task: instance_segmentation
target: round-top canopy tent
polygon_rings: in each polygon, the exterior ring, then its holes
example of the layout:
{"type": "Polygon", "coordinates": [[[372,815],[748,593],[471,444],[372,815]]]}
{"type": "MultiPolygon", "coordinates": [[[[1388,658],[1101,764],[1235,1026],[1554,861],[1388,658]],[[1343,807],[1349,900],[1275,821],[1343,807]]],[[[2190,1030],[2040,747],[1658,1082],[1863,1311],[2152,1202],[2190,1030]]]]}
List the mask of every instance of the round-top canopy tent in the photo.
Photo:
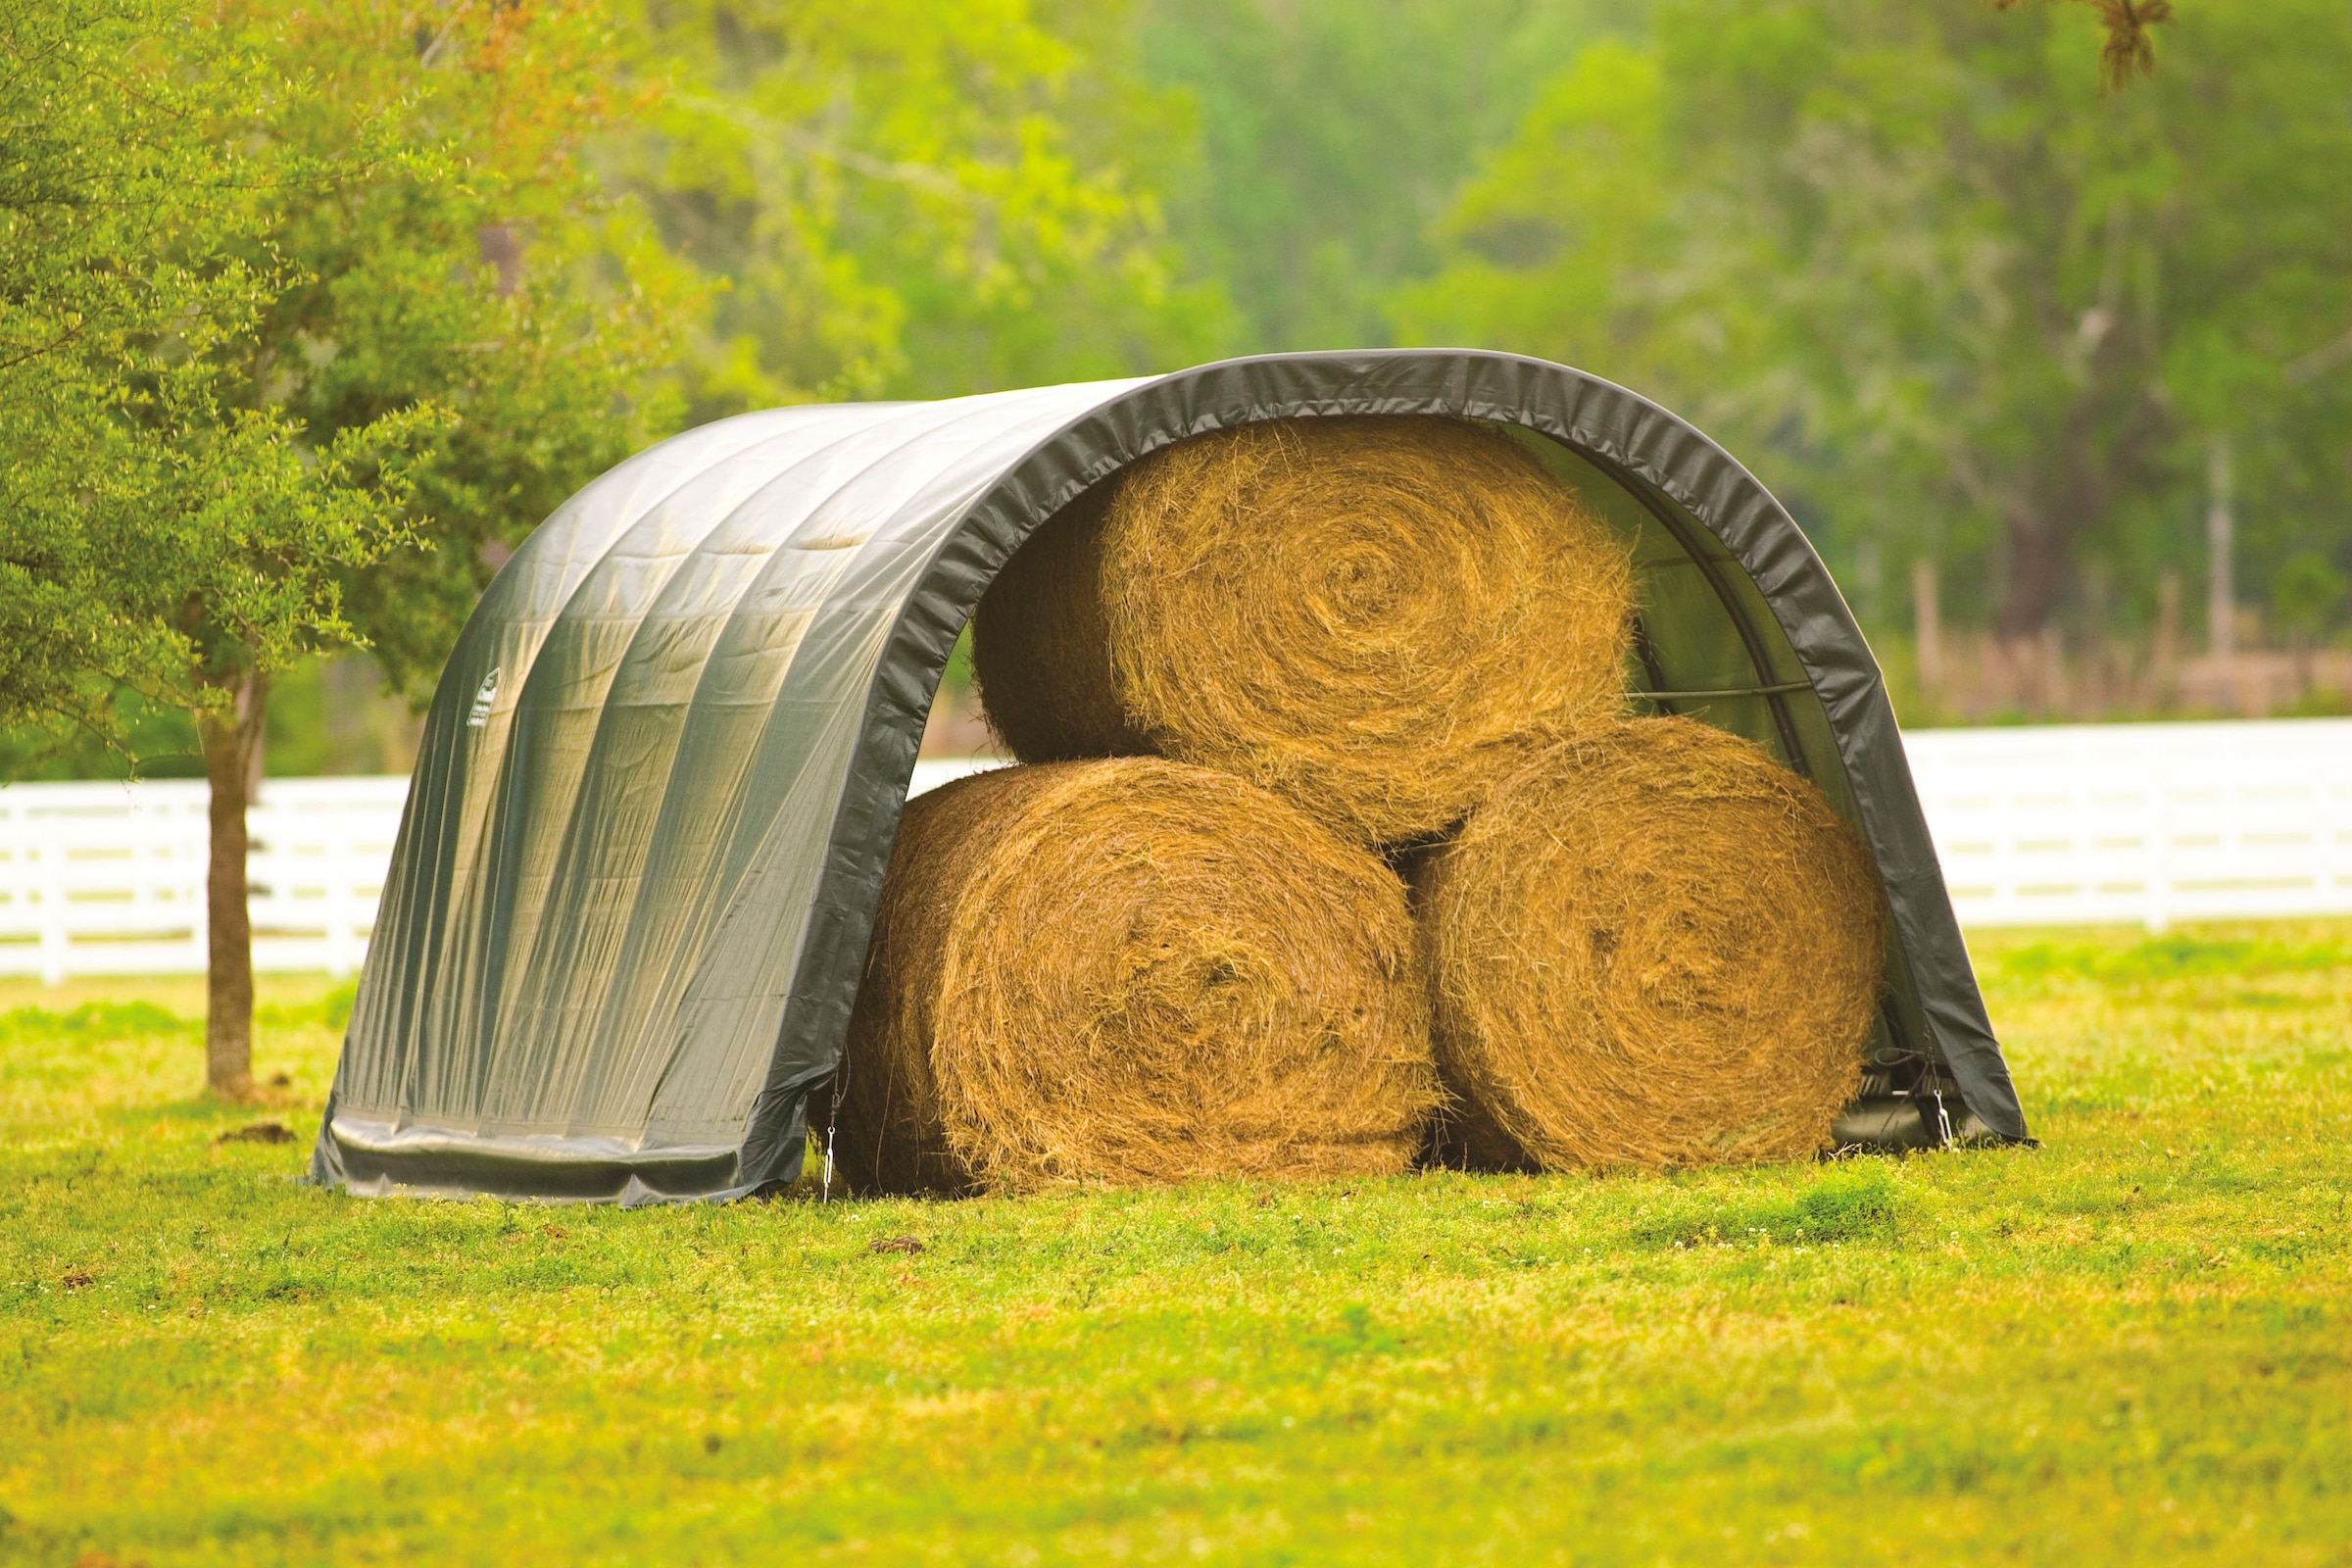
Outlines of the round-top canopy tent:
{"type": "Polygon", "coordinates": [[[1882,1122],[1917,1103],[2006,1139],[2027,1131],[1952,913],[1877,665],[1823,564],[1786,512],[1733,458],[1672,414],[1622,388],[1547,362],[1455,350],[1269,356],[1142,379],[1007,392],[936,403],[799,407],[738,416],[686,433],[626,462],[568,501],[508,562],[464,630],[437,691],[312,1171],[317,1180],[362,1192],[423,1191],[633,1201],[754,1194],[797,1179],[807,1147],[805,1099],[832,1073],[844,1040],[901,808],[934,693],[953,647],[993,576],[1032,529],[1083,490],[1158,447],[1200,432],[1279,416],[1453,415],[1512,429],[1633,544],[1642,608],[1632,687],[1653,710],[1689,712],[1752,739],[1821,786],[1873,849],[1892,911],[1886,992],[1865,1084],[1882,1122]]]}

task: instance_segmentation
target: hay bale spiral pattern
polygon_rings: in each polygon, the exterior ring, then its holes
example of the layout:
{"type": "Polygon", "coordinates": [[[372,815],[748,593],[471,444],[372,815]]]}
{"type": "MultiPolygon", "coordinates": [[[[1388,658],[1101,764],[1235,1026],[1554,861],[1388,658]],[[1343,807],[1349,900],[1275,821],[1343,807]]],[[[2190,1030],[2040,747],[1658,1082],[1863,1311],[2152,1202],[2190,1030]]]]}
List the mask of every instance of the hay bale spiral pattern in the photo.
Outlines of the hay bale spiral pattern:
{"type": "Polygon", "coordinates": [[[1870,854],[1817,789],[1745,741],[1688,718],[1620,720],[1535,753],[1496,785],[1454,841],[1426,855],[1415,877],[1436,990],[1436,1048],[1446,1085],[1463,1102],[1450,1142],[1475,1164],[1648,1168],[1807,1156],[1825,1145],[1838,1110],[1854,1096],[1880,985],[1885,911],[1870,854]]]}
{"type": "Polygon", "coordinates": [[[985,703],[1013,753],[1025,760],[1152,751],[1250,778],[1363,843],[1392,843],[1440,831],[1461,818],[1501,753],[1539,734],[1617,711],[1632,593],[1628,552],[1532,454],[1504,435],[1465,421],[1420,416],[1348,416],[1265,421],[1190,439],[1135,464],[1110,490],[1056,518],[1027,544],[985,599],[975,624],[975,663],[985,703]]]}
{"type": "Polygon", "coordinates": [[[838,1151],[850,1181],[873,1191],[1016,1190],[1062,1182],[1159,1183],[1203,1176],[1289,1177],[1397,1172],[1409,1166],[1440,1097],[1429,1044],[1427,1000],[1404,885],[1383,861],[1242,780],[1159,759],[1132,759],[1009,768],[967,778],[907,803],[845,1054],[838,1151]]]}

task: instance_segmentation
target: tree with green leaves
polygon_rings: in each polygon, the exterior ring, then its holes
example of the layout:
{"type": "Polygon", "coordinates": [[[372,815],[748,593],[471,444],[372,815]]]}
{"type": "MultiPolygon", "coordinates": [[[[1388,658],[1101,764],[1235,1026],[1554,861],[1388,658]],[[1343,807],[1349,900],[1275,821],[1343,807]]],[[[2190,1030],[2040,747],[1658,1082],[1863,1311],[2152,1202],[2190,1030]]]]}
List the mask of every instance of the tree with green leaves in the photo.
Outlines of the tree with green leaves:
{"type": "Polygon", "coordinates": [[[17,7],[10,20],[9,341],[17,347],[0,399],[7,507],[0,514],[7,719],[108,726],[120,687],[194,715],[210,783],[208,1083],[231,1098],[249,1089],[252,992],[244,836],[271,673],[312,651],[371,644],[394,680],[415,690],[431,680],[474,597],[507,550],[569,492],[671,422],[671,411],[638,393],[670,350],[679,280],[631,208],[605,199],[578,147],[638,105],[612,96],[620,44],[606,15],[581,3],[306,6],[262,0],[200,10],[179,0],[75,0],[64,10],[17,7]]]}
{"type": "MultiPolygon", "coordinates": [[[[320,8],[286,0],[243,0],[225,15],[292,89],[241,128],[255,164],[341,162],[331,183],[267,185],[261,205],[268,244],[289,273],[257,323],[238,368],[246,398],[286,412],[320,450],[412,410],[439,412],[417,451],[401,517],[416,546],[349,563],[340,578],[351,645],[369,648],[392,686],[422,702],[481,589],[517,543],[579,485],[676,424],[678,411],[653,374],[669,361],[695,289],[663,254],[639,209],[609,194],[588,166],[584,149],[647,105],[621,78],[630,45],[612,11],[597,0],[521,0],[492,8],[456,0],[418,6],[361,0],[320,8]]],[[[227,744],[204,737],[215,820],[241,819],[258,768],[268,670],[257,658],[240,663],[238,754],[252,756],[241,774],[214,761],[227,744]]],[[[250,945],[214,939],[211,1049],[240,1062],[250,1054],[250,945]]],[[[211,879],[215,922],[243,912],[243,842],[222,843],[217,825],[211,879]]]]}
{"type": "MultiPolygon", "coordinates": [[[[22,53],[58,45],[89,62],[128,61],[186,104],[123,90],[112,123],[56,141],[65,178],[93,178],[90,150],[171,130],[171,158],[138,172],[140,195],[96,204],[181,215],[141,239],[120,222],[88,232],[85,264],[147,266],[154,297],[117,338],[139,363],[87,360],[112,412],[94,427],[142,461],[169,448],[125,413],[167,365],[202,384],[215,421],[270,450],[220,453],[213,514],[150,490],[117,495],[74,476],[136,472],[50,443],[66,553],[21,553],[29,593],[9,604],[46,653],[20,672],[5,724],[49,711],[129,742],[122,693],[195,715],[214,798],[210,1054],[217,1091],[242,1092],[251,1031],[242,830],[272,675],[306,652],[368,647],[394,686],[421,700],[480,590],[514,545],[579,484],[683,420],[820,396],[949,394],[1071,375],[1127,373],[1200,357],[1222,333],[1221,292],[1174,284],[1153,200],[1133,172],[1183,137],[1182,105],[1089,56],[1115,43],[1120,16],[1097,7],[823,5],[801,0],[638,9],[587,0],[311,6],[298,0],[74,0],[22,53]],[[275,512],[228,498],[228,479],[259,493],[306,480],[310,554],[291,554],[275,512]],[[236,568],[201,575],[191,539],[236,568]],[[262,584],[271,622],[229,591],[262,584]],[[164,288],[219,292],[207,315],[164,288]],[[158,102],[153,127],[124,129],[158,102]]],[[[9,450],[37,446],[38,415],[25,412],[9,450]]]]}
{"type": "Polygon", "coordinates": [[[222,145],[222,128],[265,115],[275,82],[262,54],[169,0],[67,0],[0,10],[0,721],[115,734],[118,687],[196,715],[213,782],[208,1080],[218,1093],[239,1097],[248,1089],[251,994],[243,819],[266,673],[309,650],[350,638],[341,583],[407,541],[411,464],[438,416],[427,406],[387,409],[316,441],[280,404],[252,396],[240,364],[290,270],[271,246],[260,203],[320,188],[334,172],[301,158],[257,165],[222,145]]]}
{"type": "Polygon", "coordinates": [[[268,213],[270,243],[298,278],[273,296],[243,367],[248,394],[280,405],[319,441],[365,425],[391,410],[429,405],[449,413],[416,466],[409,512],[420,548],[382,557],[346,576],[348,618],[394,687],[422,702],[478,594],[514,546],[581,484],[678,425],[683,410],[662,378],[705,291],[664,253],[644,210],[597,176],[595,151],[652,107],[660,87],[628,80],[637,46],[619,15],[599,0],[520,0],[493,7],[458,0],[418,5],[368,0],[316,8],[288,0],[240,0],[242,24],[267,42],[277,70],[301,87],[251,137],[284,156],[315,159],[359,144],[383,152],[328,190],[302,192],[268,213]]]}

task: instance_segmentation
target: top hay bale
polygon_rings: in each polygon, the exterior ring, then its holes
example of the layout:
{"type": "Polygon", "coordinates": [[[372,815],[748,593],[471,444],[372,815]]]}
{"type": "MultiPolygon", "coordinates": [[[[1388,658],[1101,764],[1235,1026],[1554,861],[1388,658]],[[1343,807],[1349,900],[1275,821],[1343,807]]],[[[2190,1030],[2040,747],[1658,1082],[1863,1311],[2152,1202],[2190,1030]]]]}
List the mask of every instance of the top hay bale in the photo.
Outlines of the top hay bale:
{"type": "Polygon", "coordinates": [[[1152,751],[1241,775],[1289,799],[1362,843],[1396,843],[1433,834],[1461,819],[1500,756],[1533,734],[1572,729],[1618,710],[1632,592],[1628,552],[1533,455],[1505,436],[1467,421],[1410,416],[1277,419],[1196,437],[1155,453],[1043,526],[996,578],[974,621],[975,667],[992,723],[1024,761],[1152,751]]]}

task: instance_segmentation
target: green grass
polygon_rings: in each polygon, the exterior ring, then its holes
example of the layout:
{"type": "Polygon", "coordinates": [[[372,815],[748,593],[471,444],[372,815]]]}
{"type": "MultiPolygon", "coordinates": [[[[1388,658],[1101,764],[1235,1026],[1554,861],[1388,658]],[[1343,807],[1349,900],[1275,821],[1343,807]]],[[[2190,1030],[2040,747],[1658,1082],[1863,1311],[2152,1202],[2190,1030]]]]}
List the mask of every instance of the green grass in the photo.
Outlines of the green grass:
{"type": "Polygon", "coordinates": [[[1999,938],[1979,947],[1994,1010],[2042,1147],[1652,1178],[1416,1178],[1299,1188],[1237,1185],[953,1203],[798,1201],[634,1211],[349,1200],[294,1184],[332,1065],[337,1003],[322,980],[269,988],[257,1067],[289,1079],[260,1110],[202,1102],[194,989],[180,982],[0,994],[0,1561],[66,1564],[318,1562],[1816,1562],[1828,1560],[2343,1563],[2352,1547],[2351,924],[2219,930],[2146,943],[2132,934],[1999,938]],[[301,1131],[292,1147],[214,1140],[266,1115],[301,1131]]]}

